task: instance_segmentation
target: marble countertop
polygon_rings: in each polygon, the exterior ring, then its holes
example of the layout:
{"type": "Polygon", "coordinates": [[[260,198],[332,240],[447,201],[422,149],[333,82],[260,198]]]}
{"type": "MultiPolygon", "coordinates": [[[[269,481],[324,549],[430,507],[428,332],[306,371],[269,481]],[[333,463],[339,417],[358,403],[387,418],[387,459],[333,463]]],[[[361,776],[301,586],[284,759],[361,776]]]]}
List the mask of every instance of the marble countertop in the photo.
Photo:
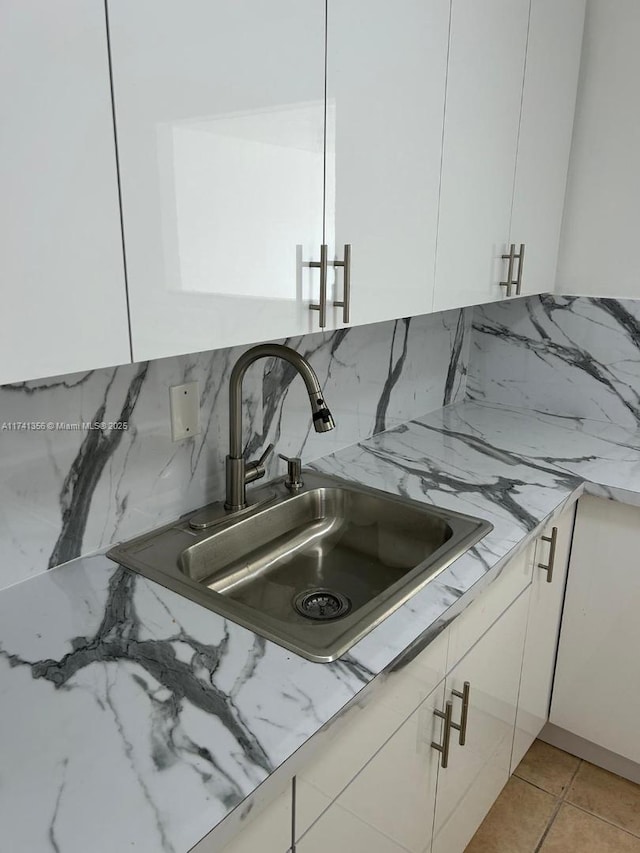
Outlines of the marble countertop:
{"type": "Polygon", "coordinates": [[[247,797],[408,647],[448,624],[552,516],[587,489],[590,493],[640,505],[640,432],[600,422],[467,402],[443,409],[320,460],[313,467],[378,488],[485,518],[495,526],[492,532],[362,640],[343,658],[331,664],[314,664],[99,556],[74,561],[0,592],[0,822],[3,848],[14,853],[103,853],[124,850],[185,853],[247,797]]]}

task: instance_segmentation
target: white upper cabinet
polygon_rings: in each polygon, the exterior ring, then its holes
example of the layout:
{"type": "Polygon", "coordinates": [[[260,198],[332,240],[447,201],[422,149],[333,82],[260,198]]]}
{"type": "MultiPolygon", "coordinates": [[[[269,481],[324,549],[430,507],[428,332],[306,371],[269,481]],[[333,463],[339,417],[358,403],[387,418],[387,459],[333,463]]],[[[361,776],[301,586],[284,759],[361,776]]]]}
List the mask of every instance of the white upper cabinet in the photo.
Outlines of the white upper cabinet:
{"type": "MultiPolygon", "coordinates": [[[[343,244],[352,245],[350,322],[358,324],[431,312],[432,304],[450,8],[450,0],[403,0],[399,4],[381,0],[328,0],[326,240],[331,260],[343,258],[343,244]]],[[[343,298],[343,272],[337,269],[331,295],[340,302],[343,298]]],[[[342,309],[334,309],[336,325],[343,324],[342,309]]]]}
{"type": "Polygon", "coordinates": [[[553,0],[492,0],[480,4],[471,0],[453,0],[445,121],[441,201],[434,310],[476,304],[521,294],[551,291],[554,286],[577,89],[586,0],[568,0],[559,4],[553,0]],[[513,243],[515,256],[512,264],[504,258],[513,243]]]}
{"type": "Polygon", "coordinates": [[[236,0],[227,3],[196,0],[186,4],[173,0],[108,0],[114,76],[114,96],[120,160],[124,226],[134,359],[138,360],[222,347],[312,331],[318,327],[318,313],[309,310],[309,303],[318,299],[320,271],[303,266],[306,261],[318,261],[323,237],[325,5],[321,0],[236,0]]]}
{"type": "Polygon", "coordinates": [[[441,195],[434,302],[435,311],[497,300],[505,294],[500,282],[506,278],[506,265],[501,257],[506,251],[509,237],[529,14],[529,0],[453,0],[445,118],[441,195]]]}
{"type": "Polygon", "coordinates": [[[586,0],[532,0],[514,195],[511,238],[518,250],[521,243],[525,243],[525,260],[523,265],[521,293],[525,294],[554,291],[555,280],[579,73],[586,0]]]}
{"type": "Polygon", "coordinates": [[[0,136],[0,271],[3,303],[0,351],[0,384],[127,362],[130,357],[107,44],[104,7],[101,0],[16,0],[0,5],[0,108],[3,130],[0,136]]]}

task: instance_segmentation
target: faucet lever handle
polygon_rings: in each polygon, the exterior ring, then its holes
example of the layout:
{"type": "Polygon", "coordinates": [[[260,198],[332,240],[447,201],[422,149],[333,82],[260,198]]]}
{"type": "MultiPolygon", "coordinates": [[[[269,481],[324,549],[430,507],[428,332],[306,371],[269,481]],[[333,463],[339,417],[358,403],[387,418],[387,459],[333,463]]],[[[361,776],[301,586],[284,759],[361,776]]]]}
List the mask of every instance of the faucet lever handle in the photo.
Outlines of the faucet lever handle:
{"type": "Polygon", "coordinates": [[[301,478],[302,461],[300,457],[288,457],[283,454],[278,454],[279,458],[286,462],[288,471],[287,478],[283,484],[291,491],[298,491],[304,484],[301,478]]]}
{"type": "Polygon", "coordinates": [[[265,476],[265,471],[264,464],[274,449],[274,445],[270,443],[259,459],[245,464],[245,470],[244,481],[246,485],[265,476]]]}
{"type": "Polygon", "coordinates": [[[274,444],[270,443],[265,450],[259,459],[257,463],[258,467],[262,467],[274,450],[274,444]]]}

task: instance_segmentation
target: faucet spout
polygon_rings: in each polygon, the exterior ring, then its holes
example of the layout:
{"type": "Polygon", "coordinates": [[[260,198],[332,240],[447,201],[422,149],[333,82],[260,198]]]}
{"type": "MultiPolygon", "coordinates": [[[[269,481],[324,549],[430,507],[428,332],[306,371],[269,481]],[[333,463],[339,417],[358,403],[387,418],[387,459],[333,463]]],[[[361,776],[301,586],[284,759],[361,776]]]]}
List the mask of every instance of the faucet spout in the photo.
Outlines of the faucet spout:
{"type": "Polygon", "coordinates": [[[317,377],[313,369],[306,359],[289,347],[278,344],[263,344],[252,347],[239,357],[231,372],[229,391],[229,454],[226,460],[226,494],[225,509],[232,511],[243,509],[246,505],[246,485],[264,475],[263,458],[257,463],[245,463],[242,451],[242,384],[247,368],[260,358],[275,357],[283,359],[292,365],[303,379],[309,396],[314,429],[318,432],[326,432],[336,427],[332,415],[325,403],[323,394],[317,377]]]}

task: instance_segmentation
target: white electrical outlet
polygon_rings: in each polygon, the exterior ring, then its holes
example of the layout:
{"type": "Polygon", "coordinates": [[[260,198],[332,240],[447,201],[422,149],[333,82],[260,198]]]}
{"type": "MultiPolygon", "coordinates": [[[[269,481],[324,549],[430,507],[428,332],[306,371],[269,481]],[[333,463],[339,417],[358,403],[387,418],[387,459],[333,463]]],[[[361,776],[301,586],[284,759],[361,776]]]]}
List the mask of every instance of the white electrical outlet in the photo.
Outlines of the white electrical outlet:
{"type": "Polygon", "coordinates": [[[199,385],[197,381],[191,382],[169,388],[170,399],[171,421],[172,440],[176,442],[200,433],[200,412],[199,385]]]}

